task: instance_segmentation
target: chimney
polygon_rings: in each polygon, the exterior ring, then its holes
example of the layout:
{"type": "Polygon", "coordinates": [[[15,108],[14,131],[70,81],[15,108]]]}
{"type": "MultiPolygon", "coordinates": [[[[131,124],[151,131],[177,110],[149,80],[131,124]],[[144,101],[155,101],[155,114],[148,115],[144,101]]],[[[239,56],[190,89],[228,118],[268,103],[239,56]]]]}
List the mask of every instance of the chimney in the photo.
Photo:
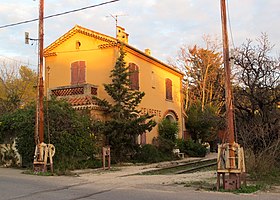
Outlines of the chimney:
{"type": "Polygon", "coordinates": [[[149,55],[150,57],[151,55],[151,50],[149,49],[145,49],[145,54],[149,55]]]}
{"type": "Polygon", "coordinates": [[[118,40],[127,44],[128,42],[128,38],[129,34],[126,33],[124,28],[123,28],[119,26],[117,26],[117,38],[118,40]]]}

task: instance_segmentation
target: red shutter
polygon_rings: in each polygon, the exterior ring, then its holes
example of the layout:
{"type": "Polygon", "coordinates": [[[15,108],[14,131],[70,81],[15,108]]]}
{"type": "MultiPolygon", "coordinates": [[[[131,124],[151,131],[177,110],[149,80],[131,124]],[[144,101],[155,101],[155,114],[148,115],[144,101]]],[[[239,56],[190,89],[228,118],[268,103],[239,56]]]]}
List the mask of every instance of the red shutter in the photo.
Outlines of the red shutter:
{"type": "Polygon", "coordinates": [[[139,68],[136,64],[132,63],[129,63],[129,68],[130,76],[129,74],[130,84],[130,88],[134,90],[139,90],[139,68]]]}
{"type": "Polygon", "coordinates": [[[73,62],[71,65],[71,85],[79,83],[78,82],[78,62],[73,62]]]}
{"type": "Polygon", "coordinates": [[[85,61],[79,61],[78,77],[78,84],[82,84],[86,82],[85,79],[85,69],[86,71],[85,61]]]}
{"type": "Polygon", "coordinates": [[[172,81],[170,79],[166,79],[166,99],[171,100],[172,100],[172,81]]]}
{"type": "Polygon", "coordinates": [[[140,144],[144,145],[145,143],[146,145],[146,132],[142,134],[140,138],[141,139],[140,144]]]}
{"type": "Polygon", "coordinates": [[[135,86],[134,87],[135,90],[139,90],[139,68],[136,64],[135,66],[134,75],[135,76],[134,81],[135,86]]]}

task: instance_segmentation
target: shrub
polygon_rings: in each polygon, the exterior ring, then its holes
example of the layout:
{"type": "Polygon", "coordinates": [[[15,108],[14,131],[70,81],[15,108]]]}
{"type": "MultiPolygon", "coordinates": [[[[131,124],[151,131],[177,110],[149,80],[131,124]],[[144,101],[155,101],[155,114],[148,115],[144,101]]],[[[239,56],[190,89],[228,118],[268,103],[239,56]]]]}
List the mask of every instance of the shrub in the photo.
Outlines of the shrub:
{"type": "MultiPolygon", "coordinates": [[[[45,143],[49,143],[49,138],[47,132],[47,123],[49,120],[50,139],[50,143],[54,144],[56,151],[54,158],[54,168],[63,171],[67,169],[81,168],[94,167],[95,165],[99,165],[97,161],[94,157],[97,151],[96,146],[95,137],[92,132],[91,121],[88,115],[83,115],[78,113],[74,110],[66,102],[54,100],[50,100],[48,105],[49,115],[47,116],[45,111],[44,121],[45,123],[45,143]]],[[[30,105],[4,117],[3,116],[1,121],[0,132],[4,131],[6,135],[16,133],[17,141],[17,148],[22,157],[22,161],[25,166],[32,166],[35,147],[34,137],[35,115],[35,105],[30,105]]]]}
{"type": "Polygon", "coordinates": [[[173,122],[167,119],[163,119],[158,125],[158,130],[159,136],[172,142],[175,142],[176,138],[177,134],[178,136],[179,128],[178,123],[175,121],[173,122]]]}
{"type": "Polygon", "coordinates": [[[178,124],[177,122],[173,122],[167,119],[163,119],[158,125],[158,132],[159,134],[158,138],[154,139],[153,143],[154,143],[159,150],[164,154],[169,157],[172,156],[173,153],[172,153],[175,146],[175,141],[178,134],[179,128],[178,124]]]}
{"type": "Polygon", "coordinates": [[[150,144],[146,144],[139,148],[137,153],[134,159],[136,162],[151,163],[159,162],[164,160],[164,156],[163,155],[158,149],[156,146],[150,144]]]}
{"type": "Polygon", "coordinates": [[[186,140],[188,141],[181,140],[177,140],[177,145],[180,150],[180,152],[184,153],[191,157],[204,157],[206,154],[206,148],[201,144],[200,143],[196,143],[192,140],[186,140]]]}

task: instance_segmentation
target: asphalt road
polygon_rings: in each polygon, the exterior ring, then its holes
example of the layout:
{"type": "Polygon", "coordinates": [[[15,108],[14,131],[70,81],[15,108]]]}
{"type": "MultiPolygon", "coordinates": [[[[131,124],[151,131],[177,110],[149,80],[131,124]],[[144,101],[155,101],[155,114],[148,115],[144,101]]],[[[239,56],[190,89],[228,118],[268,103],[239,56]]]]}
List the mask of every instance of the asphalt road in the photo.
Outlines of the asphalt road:
{"type": "Polygon", "coordinates": [[[156,185],[126,184],[113,184],[114,181],[110,184],[103,185],[99,180],[95,180],[85,179],[80,177],[50,176],[45,177],[41,176],[28,175],[22,174],[22,170],[0,168],[0,200],[49,200],[93,200],[91,199],[100,200],[169,200],[184,200],[188,199],[193,200],[249,200],[280,200],[280,193],[267,193],[243,195],[237,195],[229,193],[208,192],[204,191],[198,191],[188,188],[172,186],[156,185]]]}

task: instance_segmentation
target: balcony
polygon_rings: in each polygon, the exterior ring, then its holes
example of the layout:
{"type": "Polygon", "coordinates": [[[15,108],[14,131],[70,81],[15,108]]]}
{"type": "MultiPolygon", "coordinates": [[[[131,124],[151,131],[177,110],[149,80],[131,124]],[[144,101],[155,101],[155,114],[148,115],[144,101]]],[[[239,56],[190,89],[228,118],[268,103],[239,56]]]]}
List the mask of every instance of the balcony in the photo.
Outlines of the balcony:
{"type": "Polygon", "coordinates": [[[49,93],[48,91],[49,96],[53,96],[58,98],[59,99],[64,99],[75,109],[79,109],[77,110],[84,109],[88,109],[88,108],[92,109],[96,109],[100,108],[96,100],[92,99],[92,96],[97,96],[98,92],[98,87],[94,85],[90,84],[80,84],[82,85],[77,85],[63,86],[49,89],[49,93]]]}

